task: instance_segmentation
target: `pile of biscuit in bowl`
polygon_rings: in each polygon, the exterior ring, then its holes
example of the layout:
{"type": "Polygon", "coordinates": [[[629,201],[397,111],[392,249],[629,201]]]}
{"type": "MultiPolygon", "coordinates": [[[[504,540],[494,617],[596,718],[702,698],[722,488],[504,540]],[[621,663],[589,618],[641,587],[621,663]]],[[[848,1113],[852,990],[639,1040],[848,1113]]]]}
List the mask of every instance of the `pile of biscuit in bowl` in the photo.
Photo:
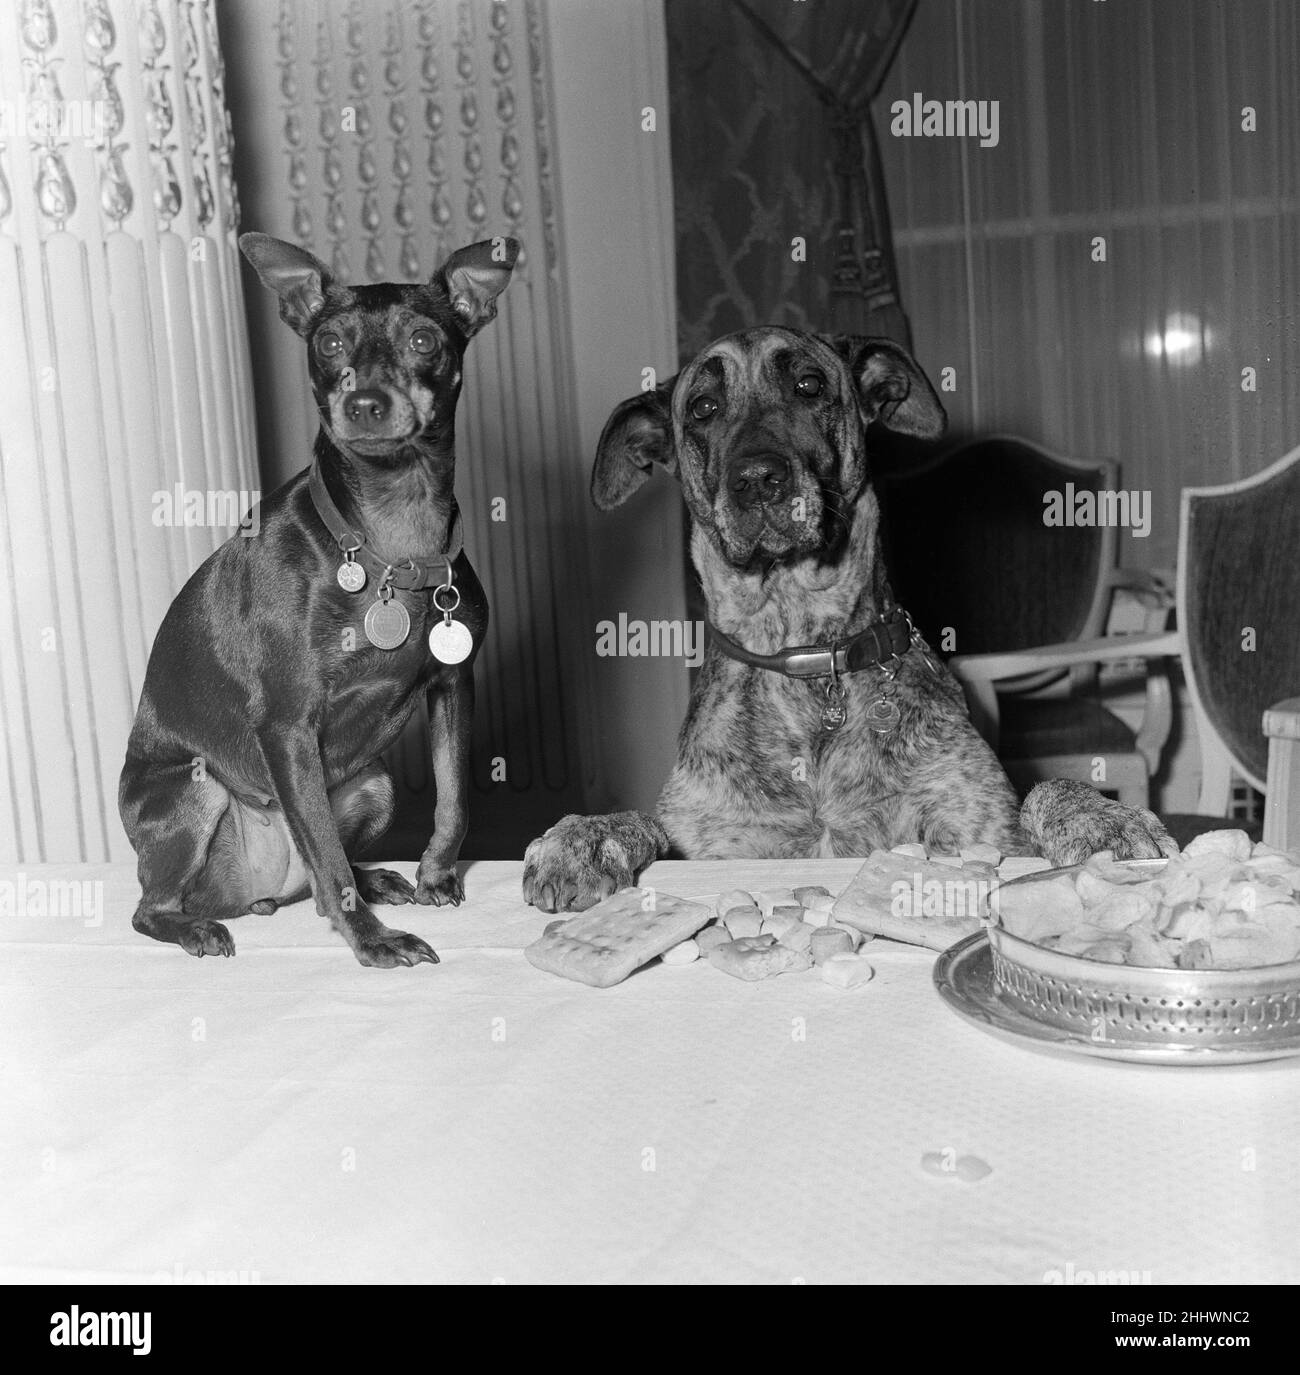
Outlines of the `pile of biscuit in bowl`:
{"type": "Polygon", "coordinates": [[[1300,957],[1300,865],[1291,857],[1264,844],[1253,845],[1242,830],[1218,830],[1196,837],[1180,854],[1169,860],[1117,862],[1104,851],[1078,866],[1000,888],[992,902],[1000,927],[1015,937],[1045,949],[1102,963],[1177,970],[1236,970],[1290,963],[1300,957]]]}
{"type": "Polygon", "coordinates": [[[1270,846],[1256,845],[1241,831],[1214,831],[1196,838],[1179,854],[1167,860],[1117,861],[1102,853],[1081,864],[1001,886],[993,897],[987,935],[995,984],[1004,1006],[1047,1032],[1122,1058],[1149,1058],[1164,1063],[1204,1063],[1297,1054],[1300,1045],[1300,862],[1270,846]]]}

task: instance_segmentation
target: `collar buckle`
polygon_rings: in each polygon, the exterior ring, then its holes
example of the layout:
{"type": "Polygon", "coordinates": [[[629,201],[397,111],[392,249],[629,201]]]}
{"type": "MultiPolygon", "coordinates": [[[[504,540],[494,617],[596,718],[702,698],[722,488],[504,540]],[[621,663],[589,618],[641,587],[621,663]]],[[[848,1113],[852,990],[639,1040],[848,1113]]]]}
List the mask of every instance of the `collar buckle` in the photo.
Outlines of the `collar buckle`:
{"type": "Polygon", "coordinates": [[[790,653],[784,657],[783,670],[788,676],[799,678],[824,677],[834,677],[838,669],[842,669],[843,651],[836,649],[807,650],[790,653]]]}

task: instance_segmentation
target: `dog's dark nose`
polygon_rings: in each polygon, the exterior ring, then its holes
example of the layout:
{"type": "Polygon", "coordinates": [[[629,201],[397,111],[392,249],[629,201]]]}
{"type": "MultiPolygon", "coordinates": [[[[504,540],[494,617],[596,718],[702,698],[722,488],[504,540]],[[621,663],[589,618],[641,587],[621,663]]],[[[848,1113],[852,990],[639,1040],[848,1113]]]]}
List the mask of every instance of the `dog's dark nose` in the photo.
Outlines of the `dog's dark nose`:
{"type": "Polygon", "coordinates": [[[738,506],[744,511],[760,505],[770,505],[783,499],[788,489],[790,470],[788,462],[777,454],[758,454],[736,458],[730,465],[728,472],[728,486],[738,506]]]}
{"type": "Polygon", "coordinates": [[[363,430],[377,429],[387,419],[390,409],[390,402],[386,393],[378,389],[362,389],[351,392],[344,403],[344,412],[348,420],[363,430]]]}

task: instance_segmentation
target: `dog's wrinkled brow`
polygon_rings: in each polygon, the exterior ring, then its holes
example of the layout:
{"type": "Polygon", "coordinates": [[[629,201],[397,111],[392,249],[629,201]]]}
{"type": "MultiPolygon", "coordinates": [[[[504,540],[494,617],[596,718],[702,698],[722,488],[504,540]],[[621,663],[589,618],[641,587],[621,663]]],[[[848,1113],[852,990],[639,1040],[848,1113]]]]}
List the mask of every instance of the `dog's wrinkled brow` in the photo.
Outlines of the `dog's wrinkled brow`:
{"type": "Polygon", "coordinates": [[[775,372],[793,373],[797,368],[811,366],[824,367],[823,363],[811,350],[791,347],[783,347],[774,351],[770,358],[770,365],[775,372]]]}

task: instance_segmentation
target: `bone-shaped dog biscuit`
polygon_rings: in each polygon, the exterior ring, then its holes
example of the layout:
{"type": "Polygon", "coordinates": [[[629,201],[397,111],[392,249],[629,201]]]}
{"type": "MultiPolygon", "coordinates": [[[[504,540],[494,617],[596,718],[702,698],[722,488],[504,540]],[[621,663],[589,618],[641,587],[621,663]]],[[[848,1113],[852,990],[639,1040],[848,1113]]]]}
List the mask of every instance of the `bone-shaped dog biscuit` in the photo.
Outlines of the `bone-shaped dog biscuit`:
{"type": "Polygon", "coordinates": [[[608,987],[622,981],[636,969],[695,935],[713,916],[709,906],[680,899],[656,890],[627,888],[545,934],[525,949],[526,959],[537,968],[596,987],[608,987]]]}

